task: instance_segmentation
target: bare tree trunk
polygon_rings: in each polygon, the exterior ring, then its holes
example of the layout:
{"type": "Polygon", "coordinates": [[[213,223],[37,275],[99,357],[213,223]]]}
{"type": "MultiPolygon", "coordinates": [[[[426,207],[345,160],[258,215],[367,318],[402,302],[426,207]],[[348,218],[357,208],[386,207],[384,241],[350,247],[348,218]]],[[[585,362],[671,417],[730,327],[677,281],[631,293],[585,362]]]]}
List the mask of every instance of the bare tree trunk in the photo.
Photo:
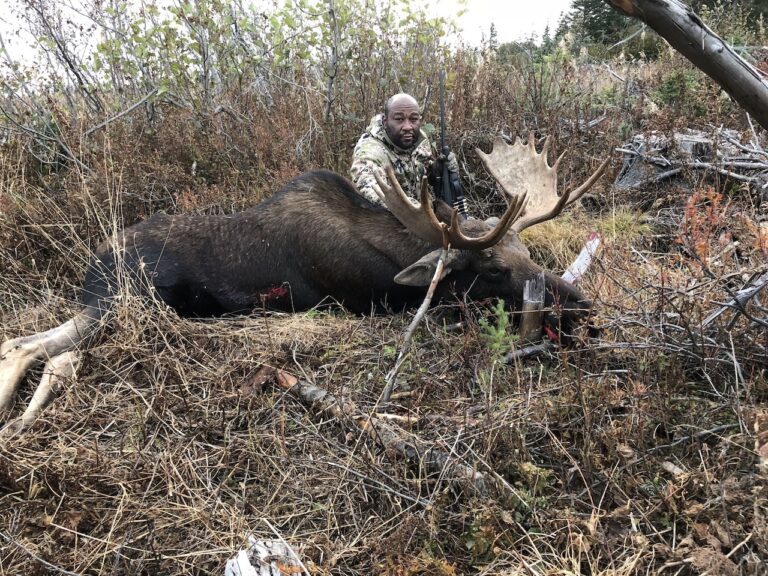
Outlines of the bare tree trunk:
{"type": "Polygon", "coordinates": [[[741,58],[715,33],[705,25],[697,14],[688,6],[679,0],[603,0],[620,12],[643,21],[667,41],[673,47],[716,82],[747,112],[754,117],[763,128],[768,129],[768,86],[762,73],[741,58]]]}
{"type": "Polygon", "coordinates": [[[333,92],[339,66],[338,53],[340,41],[340,33],[336,13],[334,0],[328,0],[328,10],[332,27],[333,44],[331,47],[331,58],[327,70],[328,80],[326,90],[326,102],[324,116],[324,121],[327,122],[330,120],[334,97],[333,92]]]}

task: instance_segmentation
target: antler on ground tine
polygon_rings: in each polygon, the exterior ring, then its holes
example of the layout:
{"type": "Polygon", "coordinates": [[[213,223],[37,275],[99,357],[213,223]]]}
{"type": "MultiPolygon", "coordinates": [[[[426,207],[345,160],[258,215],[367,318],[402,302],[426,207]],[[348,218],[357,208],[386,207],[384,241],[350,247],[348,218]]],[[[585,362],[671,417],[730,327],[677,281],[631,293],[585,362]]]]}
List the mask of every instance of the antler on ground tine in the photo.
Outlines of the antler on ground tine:
{"type": "Polygon", "coordinates": [[[487,170],[500,186],[508,203],[519,195],[527,194],[529,199],[522,216],[512,224],[511,229],[517,232],[555,217],[569,204],[577,200],[596,182],[607,166],[610,159],[605,160],[597,170],[577,189],[558,195],[557,188],[557,169],[566,152],[562,153],[551,167],[548,163],[547,157],[551,142],[550,136],[545,139],[541,152],[536,151],[534,134],[531,133],[525,145],[518,137],[513,145],[509,145],[499,136],[494,139],[492,153],[486,154],[476,147],[477,153],[487,170]]]}
{"type": "Polygon", "coordinates": [[[442,245],[444,229],[451,246],[458,249],[481,250],[494,245],[499,241],[522,212],[526,202],[526,194],[515,196],[509,203],[507,210],[494,228],[482,236],[475,238],[465,236],[462,232],[458,210],[453,209],[450,226],[440,222],[435,215],[430,197],[426,179],[423,179],[420,194],[420,205],[416,206],[405,194],[398,182],[392,167],[387,167],[386,172],[390,185],[381,178],[379,174],[374,174],[378,184],[384,195],[386,205],[399,221],[412,232],[424,240],[435,245],[442,245]]]}
{"type": "Polygon", "coordinates": [[[570,204],[581,198],[586,191],[589,190],[600,177],[608,166],[611,160],[611,157],[605,159],[592,175],[589,176],[587,180],[574,190],[570,192],[568,204],[570,204]]]}

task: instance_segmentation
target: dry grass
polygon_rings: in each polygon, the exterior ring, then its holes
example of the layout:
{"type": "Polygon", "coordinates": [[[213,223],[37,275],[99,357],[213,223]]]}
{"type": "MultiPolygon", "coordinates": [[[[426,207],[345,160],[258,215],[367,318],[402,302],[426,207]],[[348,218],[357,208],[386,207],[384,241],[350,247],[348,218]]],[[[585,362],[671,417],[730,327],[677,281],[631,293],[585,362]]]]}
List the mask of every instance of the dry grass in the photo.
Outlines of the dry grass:
{"type": "MultiPolygon", "coordinates": [[[[28,434],[3,446],[0,453],[0,537],[4,539],[0,574],[70,573],[158,574],[221,573],[225,559],[244,544],[244,534],[287,539],[314,574],[628,574],[665,569],[678,573],[759,574],[768,549],[764,525],[768,501],[765,478],[756,473],[751,424],[766,398],[766,341],[742,320],[724,338],[691,339],[689,323],[711,309],[725,282],[693,278],[685,256],[641,254],[617,239],[606,248],[585,289],[599,298],[595,321],[602,335],[549,359],[504,366],[488,353],[473,309],[465,310],[466,327],[458,331],[443,331],[438,309],[429,318],[397,390],[410,392],[391,411],[417,420],[407,433],[452,453],[460,462],[501,475],[515,490],[505,497],[489,499],[453,488],[446,478],[412,466],[335,419],[318,414],[255,375],[262,364],[280,367],[370,411],[376,403],[408,317],[353,318],[341,312],[255,316],[211,321],[187,321],[139,299],[129,298],[119,307],[112,330],[87,352],[77,383],[68,388],[28,434]],[[730,340],[743,374],[735,379],[730,340]]],[[[37,326],[37,321],[9,311],[2,320],[6,338],[37,326]]]]}
{"type": "MultiPolygon", "coordinates": [[[[0,574],[217,574],[250,532],[260,539],[286,539],[313,574],[367,575],[540,574],[764,574],[768,556],[768,483],[757,467],[754,426],[766,412],[768,397],[768,331],[731,310],[706,327],[702,321],[756,272],[767,270],[768,253],[751,235],[759,215],[746,194],[736,190],[717,214],[693,220],[692,213],[706,214],[706,201],[687,209],[681,191],[642,191],[672,200],[648,216],[637,213],[648,198],[615,195],[606,184],[594,194],[600,202],[529,234],[536,259],[560,270],[580,247],[586,229],[600,229],[607,242],[583,286],[595,302],[595,336],[553,356],[504,365],[490,350],[480,317],[493,318],[480,303],[460,303],[431,310],[401,375],[391,413],[415,420],[402,435],[433,445],[479,471],[497,475],[513,488],[489,498],[462,488],[374,442],[369,436],[300,402],[260,376],[259,367],[273,365],[353,402],[366,414],[374,408],[410,317],[353,317],[341,311],[190,321],[128,294],[120,304],[110,329],[86,351],[79,375],[27,434],[0,447],[0,574]],[[462,329],[444,329],[462,319],[462,329]]],[[[35,172],[23,147],[0,154],[0,319],[3,339],[50,327],[75,310],[76,285],[93,242],[153,211],[230,211],[250,204],[313,160],[267,142],[257,111],[238,109],[249,129],[221,115],[208,133],[196,133],[180,111],[147,138],[140,123],[112,127],[87,158],[97,174],[35,172]]],[[[594,131],[577,127],[588,115],[565,89],[571,80],[596,101],[606,76],[596,67],[527,79],[548,90],[536,92],[509,72],[466,65],[454,121],[462,160],[497,131],[552,133],[559,147],[572,149],[563,179],[578,183],[614,144],[622,121],[663,124],[663,112],[648,114],[628,88],[605,105],[609,118],[594,131]]],[[[500,205],[482,171],[468,164],[478,178],[468,181],[468,193],[481,202],[476,214],[485,216],[500,205]]],[[[615,69],[643,85],[664,74],[664,69],[615,69]]],[[[301,118],[278,134],[281,140],[307,144],[301,118]]],[[[316,135],[325,152],[350,144],[359,126],[346,126],[338,147],[316,135]]],[[[24,383],[18,402],[28,402],[37,372],[24,383]]],[[[752,301],[747,311],[757,319],[766,313],[752,301]]]]}

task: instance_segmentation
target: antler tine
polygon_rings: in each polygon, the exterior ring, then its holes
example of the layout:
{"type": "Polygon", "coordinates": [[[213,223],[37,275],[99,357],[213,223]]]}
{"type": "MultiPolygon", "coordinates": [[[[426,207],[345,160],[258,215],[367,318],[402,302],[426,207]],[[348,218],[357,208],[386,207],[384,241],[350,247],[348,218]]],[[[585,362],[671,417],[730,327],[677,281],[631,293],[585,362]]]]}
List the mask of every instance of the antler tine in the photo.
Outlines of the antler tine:
{"type": "Polygon", "coordinates": [[[585,192],[593,186],[596,181],[600,178],[612,159],[610,158],[605,159],[593,174],[582,184],[576,189],[570,192],[570,197],[568,205],[582,197],[585,192]]]}
{"type": "Polygon", "coordinates": [[[567,154],[569,150],[565,149],[558,157],[552,167],[553,170],[557,171],[562,160],[567,154]]]}
{"type": "Polygon", "coordinates": [[[569,203],[570,191],[563,193],[563,194],[556,203],[549,211],[543,212],[535,213],[527,217],[520,218],[512,224],[511,229],[518,233],[529,227],[554,218],[561,213],[565,206],[569,203]]]}
{"type": "Polygon", "coordinates": [[[528,202],[523,215],[512,224],[511,230],[519,232],[529,227],[555,217],[568,205],[579,199],[597,180],[607,164],[605,163],[581,186],[575,190],[559,195],[557,189],[557,170],[565,154],[561,154],[551,166],[547,159],[552,143],[551,137],[547,137],[542,146],[541,152],[537,152],[535,135],[531,133],[524,144],[518,136],[514,144],[509,144],[500,137],[494,139],[492,151],[488,155],[476,148],[478,154],[487,170],[496,181],[508,201],[518,195],[511,192],[528,192],[528,202]]]}
{"type": "Polygon", "coordinates": [[[375,178],[384,195],[384,199],[388,208],[407,229],[422,239],[434,245],[442,245],[443,239],[443,225],[438,220],[432,208],[428,190],[426,178],[422,181],[420,197],[422,203],[418,206],[414,205],[404,192],[398,182],[394,170],[391,166],[387,166],[386,174],[391,186],[384,181],[376,171],[374,174],[375,178]]]}
{"type": "Polygon", "coordinates": [[[575,190],[570,190],[564,193],[550,211],[521,218],[513,224],[512,229],[518,233],[529,227],[551,219],[560,214],[564,208],[579,199],[588,189],[592,187],[602,174],[610,161],[608,157],[589,178],[575,190]]]}
{"type": "Polygon", "coordinates": [[[454,209],[452,217],[452,222],[448,232],[449,241],[452,246],[462,249],[481,250],[492,246],[499,242],[523,211],[527,200],[527,193],[522,195],[511,197],[507,209],[502,217],[494,228],[482,236],[474,238],[468,237],[463,234],[460,227],[458,211],[454,209]]]}

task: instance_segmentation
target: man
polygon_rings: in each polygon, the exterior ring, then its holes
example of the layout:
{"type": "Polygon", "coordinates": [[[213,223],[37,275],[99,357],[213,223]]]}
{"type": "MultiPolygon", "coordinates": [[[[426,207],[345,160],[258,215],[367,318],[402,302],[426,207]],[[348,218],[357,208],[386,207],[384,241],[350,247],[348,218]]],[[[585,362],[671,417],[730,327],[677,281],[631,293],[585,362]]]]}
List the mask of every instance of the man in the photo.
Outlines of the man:
{"type": "MultiPolygon", "coordinates": [[[[415,98],[405,93],[400,93],[391,97],[386,103],[382,113],[375,116],[355,146],[350,171],[352,179],[360,193],[374,203],[383,205],[383,195],[373,174],[378,171],[382,176],[386,167],[391,165],[404,192],[410,197],[417,201],[422,178],[427,175],[433,188],[438,184],[442,173],[441,160],[437,158],[426,135],[421,129],[422,116],[419,105],[415,98]]],[[[447,158],[449,170],[458,176],[458,164],[452,152],[447,158]]]]}

